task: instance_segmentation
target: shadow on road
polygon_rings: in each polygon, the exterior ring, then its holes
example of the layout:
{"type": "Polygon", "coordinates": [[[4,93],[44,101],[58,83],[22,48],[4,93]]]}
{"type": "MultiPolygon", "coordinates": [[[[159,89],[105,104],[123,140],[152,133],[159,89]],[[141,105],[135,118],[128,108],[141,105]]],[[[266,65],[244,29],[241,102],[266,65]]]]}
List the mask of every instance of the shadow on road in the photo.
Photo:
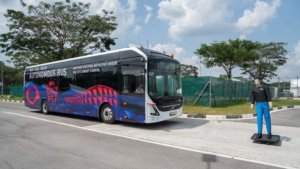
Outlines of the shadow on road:
{"type": "MultiPolygon", "coordinates": [[[[154,123],[147,124],[141,123],[135,123],[121,122],[117,122],[113,125],[120,125],[128,127],[132,127],[137,128],[149,130],[163,130],[169,132],[172,130],[182,129],[199,127],[200,126],[205,124],[209,122],[208,120],[190,119],[181,118],[177,118],[171,120],[154,123]]],[[[82,120],[87,121],[96,122],[100,121],[97,118],[70,114],[52,112],[46,115],[48,116],[59,117],[63,117],[73,119],[82,120]]],[[[32,110],[30,112],[43,115],[41,112],[32,110]]]]}
{"type": "Polygon", "coordinates": [[[269,146],[280,146],[278,147],[282,146],[282,145],[283,142],[287,142],[291,141],[292,138],[291,138],[284,136],[280,136],[280,139],[278,143],[273,143],[275,144],[269,143],[264,143],[258,142],[254,140],[253,139],[253,143],[258,144],[265,144],[269,146]]]}
{"type": "MultiPolygon", "coordinates": [[[[83,120],[96,122],[99,121],[97,118],[93,117],[84,116],[72,114],[59,113],[55,112],[50,112],[52,113],[47,114],[47,116],[64,117],[74,119],[83,120]]],[[[32,110],[29,112],[43,115],[40,111],[34,110],[32,110]]]]}
{"type": "Polygon", "coordinates": [[[282,144],[282,142],[287,142],[291,141],[292,138],[291,138],[284,136],[280,136],[280,140],[278,144],[277,145],[277,146],[281,146],[282,144]]]}
{"type": "Polygon", "coordinates": [[[207,169],[211,169],[211,163],[214,163],[218,161],[217,158],[217,156],[215,155],[203,154],[202,157],[202,161],[205,162],[206,162],[206,167],[207,169]]]}
{"type": "Polygon", "coordinates": [[[144,129],[149,130],[163,130],[169,132],[172,130],[185,129],[198,127],[204,125],[210,121],[206,120],[190,119],[188,119],[180,118],[176,118],[174,119],[160,122],[156,123],[147,124],[133,123],[129,123],[119,122],[119,124],[128,127],[132,127],[144,129]]]}

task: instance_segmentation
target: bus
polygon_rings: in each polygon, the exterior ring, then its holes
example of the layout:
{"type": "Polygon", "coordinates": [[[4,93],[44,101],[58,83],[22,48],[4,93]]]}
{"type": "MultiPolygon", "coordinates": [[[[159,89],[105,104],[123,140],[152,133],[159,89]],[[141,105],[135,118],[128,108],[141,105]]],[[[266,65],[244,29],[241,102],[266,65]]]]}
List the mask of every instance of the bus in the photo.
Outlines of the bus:
{"type": "Polygon", "coordinates": [[[53,112],[72,114],[77,115],[95,117],[104,122],[110,124],[116,121],[120,121],[140,123],[154,123],[174,118],[182,115],[182,108],[183,102],[181,85],[180,62],[165,54],[153,50],[135,47],[116,50],[73,58],[37,65],[26,67],[24,74],[24,88],[25,106],[33,109],[37,109],[46,114],[53,112]]]}

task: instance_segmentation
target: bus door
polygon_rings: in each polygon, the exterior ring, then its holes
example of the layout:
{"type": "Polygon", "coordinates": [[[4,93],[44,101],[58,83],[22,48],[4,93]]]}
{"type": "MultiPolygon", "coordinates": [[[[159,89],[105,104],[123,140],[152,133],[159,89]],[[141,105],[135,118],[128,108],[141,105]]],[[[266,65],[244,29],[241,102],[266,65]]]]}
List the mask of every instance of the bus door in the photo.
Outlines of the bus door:
{"type": "Polygon", "coordinates": [[[136,55],[136,56],[128,58],[124,58],[123,59],[121,55],[121,61],[119,75],[119,94],[120,92],[119,98],[120,108],[119,115],[119,119],[124,121],[141,122],[141,123],[145,121],[145,66],[146,62],[144,60],[141,56],[136,55]]]}

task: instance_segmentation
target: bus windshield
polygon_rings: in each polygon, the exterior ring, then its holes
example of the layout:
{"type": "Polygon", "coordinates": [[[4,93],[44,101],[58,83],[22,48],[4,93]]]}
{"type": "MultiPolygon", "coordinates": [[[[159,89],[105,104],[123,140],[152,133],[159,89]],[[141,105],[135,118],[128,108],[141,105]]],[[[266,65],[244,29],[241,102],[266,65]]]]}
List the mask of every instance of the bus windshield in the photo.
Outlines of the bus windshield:
{"type": "Polygon", "coordinates": [[[151,58],[153,59],[149,59],[148,68],[148,88],[149,96],[154,99],[168,98],[172,97],[176,97],[180,96],[181,83],[180,82],[180,64],[177,62],[171,59],[165,59],[151,58]]]}

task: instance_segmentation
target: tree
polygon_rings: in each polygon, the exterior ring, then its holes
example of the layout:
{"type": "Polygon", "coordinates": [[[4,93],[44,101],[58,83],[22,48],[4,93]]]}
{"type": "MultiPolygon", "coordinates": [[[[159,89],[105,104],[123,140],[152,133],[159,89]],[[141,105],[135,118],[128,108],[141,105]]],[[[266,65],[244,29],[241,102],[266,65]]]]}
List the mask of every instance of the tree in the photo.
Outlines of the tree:
{"type": "Polygon", "coordinates": [[[226,80],[227,80],[228,76],[225,74],[220,74],[219,77],[219,79],[226,80]]]}
{"type": "Polygon", "coordinates": [[[41,2],[35,6],[28,6],[21,1],[22,5],[27,8],[27,15],[21,11],[16,11],[12,9],[8,9],[5,15],[8,21],[9,32],[0,35],[0,47],[2,48],[1,52],[5,53],[11,60],[14,64],[16,68],[23,68],[28,65],[36,64],[69,58],[91,53],[97,50],[101,52],[106,50],[110,50],[111,45],[115,45],[115,39],[110,37],[111,33],[115,30],[117,25],[113,13],[104,10],[102,16],[98,15],[89,15],[88,12],[90,4],[70,2],[69,0],[66,0],[66,3],[58,2],[51,4],[45,2],[41,2]]]}
{"type": "Polygon", "coordinates": [[[278,67],[286,63],[287,59],[286,57],[287,51],[284,47],[285,43],[281,42],[270,42],[268,43],[256,43],[254,46],[254,42],[251,46],[253,47],[247,49],[244,56],[243,57],[243,62],[240,62],[239,67],[240,65],[242,72],[243,70],[243,74],[247,74],[254,79],[257,74],[261,80],[266,80],[270,79],[276,75],[275,71],[279,68],[278,67]]]}
{"type": "Polygon", "coordinates": [[[182,77],[188,77],[192,76],[197,77],[198,75],[198,68],[192,65],[181,64],[181,73],[182,77]]]}
{"type": "Polygon", "coordinates": [[[237,76],[232,78],[238,80],[242,82],[247,82],[252,80],[249,80],[249,79],[242,76],[237,76]]]}
{"type": "Polygon", "coordinates": [[[232,70],[238,65],[236,64],[240,62],[240,58],[241,59],[239,55],[242,48],[243,40],[238,39],[234,40],[231,40],[213,43],[210,45],[202,44],[200,48],[195,50],[195,54],[199,56],[200,59],[204,64],[207,68],[214,67],[216,66],[221,67],[226,71],[227,79],[231,79],[232,77],[232,70]]]}
{"type": "MultiPolygon", "coordinates": [[[[23,83],[23,71],[18,70],[4,64],[4,62],[0,61],[0,74],[3,70],[4,74],[3,72],[3,78],[4,78],[3,80],[6,87],[8,86],[15,85],[19,85],[23,83]]],[[[0,81],[2,80],[1,77],[1,73],[0,76],[0,81]]]]}

